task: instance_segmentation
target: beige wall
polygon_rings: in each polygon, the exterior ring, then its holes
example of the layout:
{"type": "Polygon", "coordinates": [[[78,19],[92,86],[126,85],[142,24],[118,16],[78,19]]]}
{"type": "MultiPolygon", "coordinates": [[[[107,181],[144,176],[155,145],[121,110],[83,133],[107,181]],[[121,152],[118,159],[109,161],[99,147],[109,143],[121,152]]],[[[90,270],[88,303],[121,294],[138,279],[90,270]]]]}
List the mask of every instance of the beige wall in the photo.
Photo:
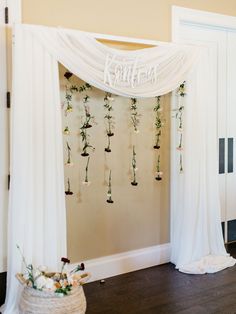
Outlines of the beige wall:
{"type": "Polygon", "coordinates": [[[171,39],[171,6],[174,5],[215,12],[230,15],[236,15],[236,0],[141,0],[89,0],[91,1],[77,0],[22,0],[23,6],[23,23],[41,24],[74,28],[78,28],[85,31],[104,33],[116,35],[122,35],[143,38],[155,39],[167,41],[171,39]]]}
{"type": "MultiPolygon", "coordinates": [[[[168,96],[163,97],[163,106],[166,105],[162,116],[166,126],[163,132],[161,155],[161,169],[164,173],[162,181],[155,181],[156,164],[158,153],[153,147],[155,134],[154,123],[156,118],[153,109],[156,102],[154,98],[138,101],[138,111],[141,115],[140,120],[139,134],[134,133],[130,117],[130,99],[115,96],[113,105],[114,109],[112,113],[115,119],[114,137],[111,138],[111,153],[103,152],[108,142],[105,135],[104,110],[104,92],[94,88],[87,93],[90,97],[89,105],[91,112],[95,117],[96,124],[88,130],[90,137],[90,142],[96,149],[90,156],[89,176],[90,186],[83,185],[87,158],[81,156],[82,146],[79,130],[84,113],[83,104],[83,95],[77,94],[73,100],[73,112],[66,115],[62,109],[63,125],[69,125],[71,136],[64,135],[64,148],[67,140],[72,150],[73,167],[65,166],[65,182],[69,176],[74,195],[66,196],[68,228],[68,254],[73,261],[92,258],[117,253],[168,242],[169,238],[168,230],[169,220],[169,195],[168,191],[169,181],[169,146],[168,127],[169,123],[168,96]],[[138,184],[137,188],[131,185],[132,177],[131,170],[132,148],[134,144],[137,155],[137,178],[138,184]],[[110,168],[112,172],[112,189],[114,204],[106,203],[107,195],[107,185],[110,168]]],[[[62,103],[65,98],[65,88],[66,80],[62,78],[64,71],[61,67],[61,95],[62,103]]],[[[79,86],[84,83],[74,76],[72,83],[79,86]]],[[[65,148],[65,162],[68,156],[65,148]]]]}
{"type": "MultiPolygon", "coordinates": [[[[116,101],[115,113],[117,120],[117,134],[113,144],[114,148],[113,158],[106,159],[103,152],[104,142],[103,124],[102,93],[96,90],[92,92],[96,98],[91,105],[97,118],[99,125],[94,128],[91,140],[96,138],[97,149],[91,161],[90,169],[92,184],[87,190],[81,184],[83,174],[84,162],[79,156],[80,140],[78,136],[73,139],[73,148],[76,152],[75,158],[79,161],[78,168],[71,170],[73,190],[80,193],[67,200],[68,234],[68,255],[73,261],[92,258],[167,242],[169,241],[169,118],[170,114],[167,100],[164,114],[166,118],[166,129],[164,139],[165,152],[163,152],[165,179],[159,184],[152,180],[155,156],[152,149],[153,133],[152,125],[153,117],[152,113],[153,100],[139,105],[143,115],[142,122],[143,131],[139,135],[139,139],[133,139],[127,124],[128,104],[126,99],[116,101]],[[129,183],[129,166],[131,150],[130,145],[132,140],[138,141],[139,177],[140,184],[135,193],[129,183]],[[114,196],[115,202],[112,206],[108,206],[105,201],[106,189],[104,185],[104,175],[108,162],[114,168],[114,196]]],[[[225,1],[219,0],[149,0],[145,1],[129,0],[112,1],[108,0],[93,1],[67,0],[22,0],[23,6],[23,22],[28,23],[75,28],[86,31],[168,41],[171,37],[171,6],[175,5],[232,15],[236,15],[236,0],[225,1]]],[[[74,116],[72,123],[76,131],[78,118],[74,116]]],[[[76,106],[80,106],[80,101],[78,97],[76,106]]]]}

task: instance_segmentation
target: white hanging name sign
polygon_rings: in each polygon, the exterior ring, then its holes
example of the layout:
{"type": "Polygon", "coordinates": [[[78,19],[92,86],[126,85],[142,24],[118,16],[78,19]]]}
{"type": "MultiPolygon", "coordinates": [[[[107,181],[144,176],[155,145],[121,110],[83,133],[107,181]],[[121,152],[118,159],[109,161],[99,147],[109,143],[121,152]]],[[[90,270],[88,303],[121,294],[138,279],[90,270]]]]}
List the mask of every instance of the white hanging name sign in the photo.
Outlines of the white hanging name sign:
{"type": "Polygon", "coordinates": [[[131,59],[127,59],[119,58],[115,55],[109,55],[109,53],[106,57],[104,72],[104,83],[114,87],[116,86],[129,87],[133,88],[137,86],[142,85],[150,81],[153,84],[157,82],[157,66],[159,65],[154,65],[150,66],[141,61],[138,57],[131,59]]]}

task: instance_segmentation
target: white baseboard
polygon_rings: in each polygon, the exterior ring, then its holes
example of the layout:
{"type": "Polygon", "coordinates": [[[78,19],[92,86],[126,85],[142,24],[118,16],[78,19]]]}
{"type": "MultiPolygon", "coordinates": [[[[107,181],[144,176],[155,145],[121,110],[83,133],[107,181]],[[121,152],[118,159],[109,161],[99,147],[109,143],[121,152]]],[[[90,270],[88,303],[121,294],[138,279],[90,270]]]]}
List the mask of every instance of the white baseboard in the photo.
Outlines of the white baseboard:
{"type": "MultiPolygon", "coordinates": [[[[165,244],[158,245],[145,248],[112,255],[85,261],[85,267],[87,272],[91,273],[91,277],[90,282],[103,279],[114,276],[150,267],[170,262],[170,242],[165,244]]],[[[76,266],[76,264],[70,266],[76,266]]]]}

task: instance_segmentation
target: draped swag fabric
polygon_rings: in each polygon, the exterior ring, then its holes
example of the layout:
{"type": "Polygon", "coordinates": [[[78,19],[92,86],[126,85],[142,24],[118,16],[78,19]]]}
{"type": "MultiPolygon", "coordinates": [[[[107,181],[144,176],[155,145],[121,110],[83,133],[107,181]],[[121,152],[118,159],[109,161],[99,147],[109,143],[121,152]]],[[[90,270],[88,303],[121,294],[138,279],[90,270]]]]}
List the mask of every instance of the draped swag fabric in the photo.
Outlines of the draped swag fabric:
{"type": "Polygon", "coordinates": [[[185,170],[180,176],[176,169],[174,187],[172,183],[172,214],[171,229],[172,261],[180,271],[192,273],[214,272],[234,264],[234,260],[226,254],[221,231],[217,168],[216,119],[216,108],[212,93],[210,72],[209,74],[207,48],[182,45],[164,44],[157,47],[133,51],[123,51],[110,48],[100,43],[88,33],[72,30],[29,25],[16,25],[14,30],[13,71],[13,102],[11,118],[11,182],[8,229],[8,283],[7,296],[4,313],[11,314],[18,313],[18,301],[20,290],[14,274],[22,270],[23,265],[16,248],[17,243],[22,249],[27,261],[36,265],[46,264],[51,269],[57,269],[61,256],[66,255],[66,214],[64,192],[63,154],[61,116],[59,90],[58,61],[77,76],[96,87],[115,94],[128,97],[151,97],[165,94],[177,88],[186,79],[188,83],[187,88],[188,92],[185,105],[184,156],[185,170]],[[115,72],[121,64],[134,64],[137,74],[140,66],[152,69],[157,75],[140,83],[136,80],[130,81],[120,76],[116,81],[115,72]],[[109,72],[104,79],[104,70],[107,65],[109,72]]]}

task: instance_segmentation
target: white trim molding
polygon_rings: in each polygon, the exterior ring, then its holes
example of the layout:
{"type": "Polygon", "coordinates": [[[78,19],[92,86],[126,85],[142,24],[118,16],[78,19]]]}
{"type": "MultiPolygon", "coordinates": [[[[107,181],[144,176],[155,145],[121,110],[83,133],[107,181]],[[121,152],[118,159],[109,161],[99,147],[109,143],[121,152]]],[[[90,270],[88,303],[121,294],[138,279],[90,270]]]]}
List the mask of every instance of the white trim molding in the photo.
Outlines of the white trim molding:
{"type": "Polygon", "coordinates": [[[225,29],[235,31],[236,25],[236,16],[231,16],[215,13],[204,11],[192,9],[176,6],[172,6],[172,42],[179,42],[180,38],[181,24],[194,25],[199,25],[210,28],[214,28],[225,29]]]}
{"type": "MultiPolygon", "coordinates": [[[[112,255],[102,257],[85,261],[86,271],[90,273],[91,277],[90,282],[103,279],[114,276],[142,269],[167,263],[170,261],[170,243],[165,243],[167,244],[163,244],[140,249],[112,255]]],[[[72,268],[76,266],[76,264],[73,264],[72,268]]]]}
{"type": "Polygon", "coordinates": [[[15,23],[21,23],[22,21],[22,5],[21,0],[6,0],[9,12],[9,21],[8,26],[10,26],[10,27],[15,23]]]}

